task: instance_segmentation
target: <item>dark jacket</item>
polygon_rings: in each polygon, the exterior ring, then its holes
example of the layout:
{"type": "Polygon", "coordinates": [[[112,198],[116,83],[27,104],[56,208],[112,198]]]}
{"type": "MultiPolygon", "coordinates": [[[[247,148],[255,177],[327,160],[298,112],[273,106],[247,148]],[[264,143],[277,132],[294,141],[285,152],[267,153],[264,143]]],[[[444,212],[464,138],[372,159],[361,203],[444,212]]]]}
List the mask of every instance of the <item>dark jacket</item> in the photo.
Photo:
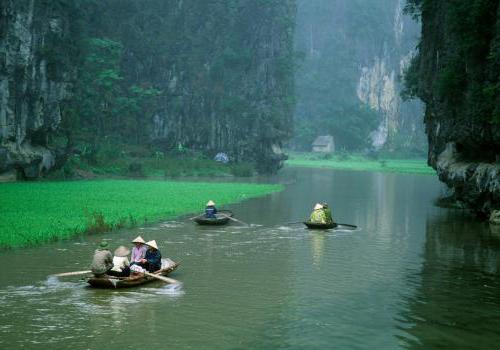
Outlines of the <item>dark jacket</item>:
{"type": "Polygon", "coordinates": [[[216,218],[217,210],[214,206],[207,206],[205,210],[205,217],[208,218],[216,218]]]}
{"type": "Polygon", "coordinates": [[[147,259],[147,264],[146,268],[149,272],[153,272],[161,269],[161,257],[162,259],[161,252],[158,250],[147,249],[145,256],[146,261],[147,259]]]}

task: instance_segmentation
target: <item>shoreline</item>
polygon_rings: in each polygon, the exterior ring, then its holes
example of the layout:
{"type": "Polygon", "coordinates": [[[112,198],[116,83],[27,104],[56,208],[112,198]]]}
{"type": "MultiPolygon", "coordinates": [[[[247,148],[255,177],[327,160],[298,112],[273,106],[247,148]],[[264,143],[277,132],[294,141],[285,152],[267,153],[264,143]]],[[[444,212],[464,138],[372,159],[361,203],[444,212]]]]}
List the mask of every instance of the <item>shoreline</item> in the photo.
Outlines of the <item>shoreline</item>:
{"type": "Polygon", "coordinates": [[[389,173],[416,174],[419,175],[436,175],[435,170],[426,164],[426,160],[417,158],[391,158],[371,159],[358,155],[353,155],[347,156],[310,153],[295,153],[291,152],[289,160],[285,161],[285,167],[320,168],[327,169],[361,171],[367,171],[389,173]]]}

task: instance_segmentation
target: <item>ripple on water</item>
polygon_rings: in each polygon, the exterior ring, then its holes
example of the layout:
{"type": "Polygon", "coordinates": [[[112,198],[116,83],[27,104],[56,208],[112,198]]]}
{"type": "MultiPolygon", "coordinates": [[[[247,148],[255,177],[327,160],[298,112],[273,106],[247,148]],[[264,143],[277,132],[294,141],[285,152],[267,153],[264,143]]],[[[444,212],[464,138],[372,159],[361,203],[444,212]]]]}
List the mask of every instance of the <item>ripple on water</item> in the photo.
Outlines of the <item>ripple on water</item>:
{"type": "Polygon", "coordinates": [[[174,221],[170,221],[168,222],[164,222],[159,224],[159,227],[164,228],[177,228],[182,227],[186,224],[184,222],[174,221]]]}

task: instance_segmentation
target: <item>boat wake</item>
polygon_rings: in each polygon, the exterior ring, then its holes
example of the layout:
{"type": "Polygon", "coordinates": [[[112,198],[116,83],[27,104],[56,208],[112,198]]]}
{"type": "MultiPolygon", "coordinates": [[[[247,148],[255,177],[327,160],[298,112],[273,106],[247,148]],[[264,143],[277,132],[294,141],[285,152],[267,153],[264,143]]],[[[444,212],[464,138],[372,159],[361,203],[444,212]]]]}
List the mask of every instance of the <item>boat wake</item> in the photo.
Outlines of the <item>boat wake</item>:
{"type": "Polygon", "coordinates": [[[172,297],[178,297],[182,296],[186,293],[183,289],[183,284],[181,283],[179,284],[168,284],[163,287],[159,288],[143,288],[143,292],[147,292],[148,294],[159,295],[166,295],[172,297]]]}

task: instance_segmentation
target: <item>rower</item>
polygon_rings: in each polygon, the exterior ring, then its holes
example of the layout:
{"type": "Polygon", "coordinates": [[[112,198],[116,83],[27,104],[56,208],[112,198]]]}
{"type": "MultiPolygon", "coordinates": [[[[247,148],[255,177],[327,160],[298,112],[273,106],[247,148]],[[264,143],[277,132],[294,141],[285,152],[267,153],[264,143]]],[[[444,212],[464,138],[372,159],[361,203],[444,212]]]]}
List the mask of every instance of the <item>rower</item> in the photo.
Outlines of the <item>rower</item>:
{"type": "Polygon", "coordinates": [[[313,223],[319,224],[323,224],[327,223],[326,219],[325,210],[324,212],[323,207],[321,204],[317,203],[314,208],[313,211],[310,216],[310,222],[313,223]]]}
{"type": "Polygon", "coordinates": [[[97,249],[95,250],[93,260],[91,266],[91,271],[96,277],[100,277],[106,274],[114,266],[113,261],[113,256],[108,248],[108,244],[106,241],[102,241],[97,249]]]}
{"type": "Polygon", "coordinates": [[[209,200],[206,205],[205,212],[205,217],[207,218],[216,219],[217,210],[215,206],[215,202],[214,202],[211,200],[209,200]]]}

